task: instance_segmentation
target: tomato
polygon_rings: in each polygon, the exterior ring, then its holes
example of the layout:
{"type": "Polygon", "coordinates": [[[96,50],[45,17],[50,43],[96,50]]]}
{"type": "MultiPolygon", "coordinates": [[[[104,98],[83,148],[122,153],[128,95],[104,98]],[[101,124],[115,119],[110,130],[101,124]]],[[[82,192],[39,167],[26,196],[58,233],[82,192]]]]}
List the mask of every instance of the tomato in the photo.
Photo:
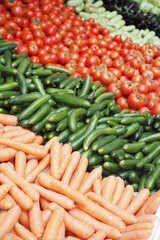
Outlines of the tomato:
{"type": "Polygon", "coordinates": [[[134,76],[135,72],[134,68],[133,68],[129,66],[127,66],[124,71],[123,74],[124,76],[130,79],[134,76]]]}
{"type": "Polygon", "coordinates": [[[132,82],[137,84],[141,84],[143,81],[143,79],[141,75],[134,75],[131,79],[132,82]]]}
{"type": "Polygon", "coordinates": [[[122,82],[120,86],[121,91],[123,95],[128,95],[133,92],[135,88],[135,84],[130,81],[126,80],[122,82]]]}
{"type": "Polygon", "coordinates": [[[1,27],[0,28],[0,35],[1,35],[3,39],[5,39],[7,35],[7,30],[5,28],[1,27]]]}
{"type": "Polygon", "coordinates": [[[20,6],[16,5],[14,5],[11,7],[11,11],[14,16],[16,16],[23,17],[24,13],[24,8],[20,6]]]}
{"type": "Polygon", "coordinates": [[[40,62],[45,65],[45,64],[52,63],[52,55],[49,53],[45,54],[45,55],[40,57],[40,62]]]}
{"type": "Polygon", "coordinates": [[[138,59],[139,58],[136,58],[132,59],[130,63],[131,64],[131,68],[132,67],[135,69],[139,69],[142,63],[142,60],[138,59]]]}
{"type": "Polygon", "coordinates": [[[140,73],[142,73],[147,70],[151,69],[152,65],[150,64],[144,64],[146,63],[140,65],[140,73]]]}
{"type": "Polygon", "coordinates": [[[30,32],[23,31],[22,37],[22,41],[25,43],[28,43],[33,40],[33,34],[30,32]]]}
{"type": "Polygon", "coordinates": [[[86,59],[85,65],[88,67],[92,66],[93,65],[99,65],[100,63],[100,59],[96,56],[92,55],[94,56],[88,56],[86,59]]]}
{"type": "Polygon", "coordinates": [[[68,52],[64,51],[59,51],[57,55],[59,63],[65,65],[70,59],[70,54],[68,52]]]}
{"type": "Polygon", "coordinates": [[[102,83],[107,85],[107,86],[113,82],[114,78],[114,74],[112,72],[108,71],[105,71],[101,73],[100,76],[100,80],[102,83]]]}
{"type": "Polygon", "coordinates": [[[138,93],[139,92],[133,92],[129,94],[128,99],[128,103],[130,107],[134,109],[138,109],[142,107],[146,106],[147,100],[147,99],[146,95],[138,93]]]}
{"type": "Polygon", "coordinates": [[[8,32],[13,34],[14,35],[15,35],[17,30],[18,30],[18,28],[17,24],[13,21],[7,21],[4,26],[5,28],[8,32]]]}
{"type": "Polygon", "coordinates": [[[158,46],[154,45],[151,47],[151,48],[154,53],[154,57],[156,57],[160,56],[160,50],[158,46]]]}
{"type": "Polygon", "coordinates": [[[18,53],[16,54],[27,53],[28,55],[28,50],[27,45],[23,45],[18,47],[16,52],[18,53]]]}
{"type": "Polygon", "coordinates": [[[119,80],[121,78],[121,74],[122,75],[120,70],[115,68],[110,68],[107,70],[111,71],[119,80]]]}
{"type": "Polygon", "coordinates": [[[122,38],[121,35],[115,35],[113,38],[113,40],[117,42],[117,43],[121,43],[122,42],[122,38]]]}
{"type": "Polygon", "coordinates": [[[151,99],[149,101],[148,99],[147,105],[146,105],[149,110],[151,110],[153,107],[158,101],[159,100],[151,99]]]}
{"type": "Polygon", "coordinates": [[[155,89],[155,93],[160,97],[160,87],[158,87],[155,89]]]}
{"type": "Polygon", "coordinates": [[[121,108],[122,109],[128,109],[129,107],[127,100],[125,97],[122,96],[116,99],[116,104],[118,104],[121,108]]]}
{"type": "Polygon", "coordinates": [[[155,79],[160,78],[160,68],[158,67],[152,67],[151,70],[153,72],[154,76],[154,78],[157,78],[155,79]]]}
{"type": "Polygon", "coordinates": [[[111,83],[107,88],[108,93],[109,92],[113,92],[116,93],[115,98],[117,98],[121,97],[121,92],[120,87],[118,83],[111,83]]]}
{"type": "Polygon", "coordinates": [[[56,32],[57,31],[57,27],[54,25],[50,26],[49,25],[46,29],[46,34],[49,36],[54,35],[56,32]]]}
{"type": "Polygon", "coordinates": [[[147,107],[143,107],[138,110],[140,113],[149,112],[150,112],[150,109],[147,107]]]}
{"type": "Polygon", "coordinates": [[[40,38],[36,38],[35,41],[38,47],[41,48],[44,46],[44,43],[42,39],[40,38]]]}
{"type": "Polygon", "coordinates": [[[78,74],[79,72],[83,79],[84,77],[85,79],[86,74],[90,74],[90,72],[89,68],[85,67],[78,67],[77,70],[78,74]]]}
{"type": "Polygon", "coordinates": [[[2,27],[5,23],[7,19],[5,15],[6,14],[0,13],[0,24],[2,27]]]}
{"type": "Polygon", "coordinates": [[[40,29],[41,30],[38,29],[34,31],[33,34],[34,38],[41,38],[45,37],[45,35],[44,31],[40,29]]]}
{"type": "Polygon", "coordinates": [[[158,94],[154,92],[151,92],[147,94],[148,101],[149,100],[157,100],[158,102],[159,98],[159,95],[158,94]]]}
{"type": "Polygon", "coordinates": [[[28,53],[31,55],[37,55],[39,50],[38,46],[35,44],[30,44],[28,47],[28,53]]]}
{"type": "Polygon", "coordinates": [[[143,83],[142,83],[138,85],[137,88],[138,92],[141,93],[146,94],[144,95],[148,94],[148,88],[147,84],[143,83]]]}
{"type": "Polygon", "coordinates": [[[150,80],[154,78],[154,73],[150,70],[145,70],[142,74],[143,79],[145,80],[146,79],[150,79],[150,80]]]}
{"type": "Polygon", "coordinates": [[[103,55],[103,57],[101,59],[102,63],[106,65],[108,68],[111,67],[112,67],[113,62],[111,58],[107,55],[103,55]]]}
{"type": "Polygon", "coordinates": [[[156,67],[160,67],[160,58],[159,57],[157,58],[153,61],[153,66],[156,67]]]}
{"type": "Polygon", "coordinates": [[[148,48],[143,51],[143,55],[144,57],[149,56],[153,58],[154,56],[154,51],[152,49],[148,48]]]}
{"type": "Polygon", "coordinates": [[[110,54],[110,57],[112,60],[119,59],[120,56],[118,52],[112,50],[110,54]]]}
{"type": "Polygon", "coordinates": [[[158,103],[154,103],[156,104],[152,107],[151,112],[152,114],[156,114],[160,113],[160,102],[156,102],[158,103]]]}

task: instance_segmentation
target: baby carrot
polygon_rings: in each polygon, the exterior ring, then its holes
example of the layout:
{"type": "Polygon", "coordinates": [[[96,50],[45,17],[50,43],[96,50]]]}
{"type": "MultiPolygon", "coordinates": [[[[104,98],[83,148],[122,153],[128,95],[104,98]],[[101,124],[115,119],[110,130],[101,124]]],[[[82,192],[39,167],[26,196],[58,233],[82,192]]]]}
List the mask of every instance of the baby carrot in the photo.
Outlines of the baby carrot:
{"type": "Polygon", "coordinates": [[[62,158],[67,154],[71,154],[72,150],[72,148],[71,144],[67,143],[68,144],[64,144],[62,147],[62,158]]]}
{"type": "Polygon", "coordinates": [[[0,134],[0,137],[9,138],[14,138],[25,134],[29,132],[28,130],[20,129],[22,130],[17,130],[8,132],[6,133],[0,134]]]}
{"type": "Polygon", "coordinates": [[[13,234],[12,233],[8,233],[6,234],[5,234],[2,240],[15,240],[15,238],[13,234]]]}
{"type": "Polygon", "coordinates": [[[143,214],[145,215],[137,216],[137,222],[152,222],[158,217],[156,215],[152,214],[143,214]]]}
{"type": "Polygon", "coordinates": [[[100,240],[104,240],[105,239],[107,234],[106,233],[105,231],[101,230],[99,231],[97,231],[94,235],[87,239],[90,240],[98,240],[96,239],[100,240]]]}
{"type": "Polygon", "coordinates": [[[70,153],[66,153],[62,158],[61,161],[60,170],[59,175],[60,173],[60,180],[63,175],[69,163],[71,158],[71,154],[70,153]]]}
{"type": "Polygon", "coordinates": [[[10,183],[2,183],[4,184],[0,185],[0,200],[4,198],[4,197],[12,187],[14,185],[10,183]]]}
{"type": "Polygon", "coordinates": [[[88,177],[89,176],[89,172],[85,172],[85,173],[82,179],[81,183],[79,187],[83,184],[88,177]]]}
{"type": "Polygon", "coordinates": [[[37,135],[35,141],[34,139],[34,143],[36,143],[40,145],[43,143],[43,137],[41,135],[37,135]]]}
{"type": "Polygon", "coordinates": [[[16,116],[5,114],[0,113],[0,123],[4,125],[7,125],[16,126],[18,122],[18,118],[16,116]]]}
{"type": "Polygon", "coordinates": [[[0,213],[0,224],[2,222],[4,218],[7,213],[7,211],[3,211],[1,212],[0,213]]]}
{"type": "Polygon", "coordinates": [[[138,230],[147,229],[151,229],[155,226],[151,223],[147,222],[141,222],[139,223],[138,223],[127,226],[125,232],[128,232],[138,230]]]}
{"type": "Polygon", "coordinates": [[[11,201],[7,199],[3,199],[1,200],[0,201],[0,209],[4,209],[7,210],[11,208],[13,206],[11,201]]]}
{"type": "Polygon", "coordinates": [[[26,179],[22,177],[13,170],[8,166],[7,165],[6,163],[2,163],[0,166],[0,172],[4,173],[7,177],[11,179],[18,187],[22,188],[25,193],[34,201],[37,201],[39,199],[39,195],[37,191],[34,189],[30,183],[28,183],[26,179]]]}
{"type": "Polygon", "coordinates": [[[144,208],[144,212],[147,214],[154,214],[157,210],[160,204],[160,190],[157,191],[157,192],[150,196],[146,202],[144,204],[142,208],[144,208]]]}
{"type": "Polygon", "coordinates": [[[151,234],[152,232],[152,230],[148,229],[150,230],[146,229],[145,230],[143,229],[141,230],[137,230],[123,233],[122,236],[117,240],[139,240],[148,238],[151,234]]]}
{"type": "Polygon", "coordinates": [[[48,153],[54,141],[59,141],[59,138],[58,137],[54,137],[48,141],[44,146],[44,147],[47,152],[48,153]]]}
{"type": "Polygon", "coordinates": [[[54,141],[51,147],[50,153],[51,157],[50,169],[51,173],[50,171],[51,176],[55,177],[56,179],[60,179],[60,168],[61,160],[62,148],[61,144],[57,141],[54,141]]]}
{"type": "Polygon", "coordinates": [[[115,190],[113,194],[113,196],[112,203],[116,205],[119,201],[121,197],[125,186],[124,181],[123,179],[119,178],[116,184],[115,190]]]}
{"type": "Polygon", "coordinates": [[[31,154],[39,158],[41,158],[47,155],[47,152],[44,147],[42,150],[41,148],[36,148],[32,146],[29,145],[31,144],[28,144],[20,142],[16,142],[15,140],[11,139],[6,139],[0,138],[0,144],[2,144],[15,149],[21,151],[22,151],[28,154],[31,154]]]}
{"type": "Polygon", "coordinates": [[[106,209],[117,216],[121,218],[124,222],[128,224],[132,224],[137,222],[136,217],[132,214],[131,214],[115,205],[109,202],[104,198],[101,196],[99,196],[94,193],[91,192],[87,194],[87,197],[92,200],[98,203],[106,209]]]}
{"type": "Polygon", "coordinates": [[[4,235],[8,233],[12,230],[19,218],[20,214],[20,207],[17,205],[14,206],[10,209],[9,209],[7,213],[3,219],[0,224],[0,239],[2,239],[4,235]]]}
{"type": "Polygon", "coordinates": [[[24,176],[25,172],[26,164],[26,156],[24,152],[18,151],[15,156],[15,170],[20,176],[24,176]]]}
{"type": "Polygon", "coordinates": [[[81,240],[81,239],[76,237],[70,236],[69,236],[65,239],[68,240],[81,240]]]}
{"type": "Polygon", "coordinates": [[[123,209],[126,209],[130,203],[134,192],[134,189],[132,185],[127,185],[124,189],[124,190],[117,205],[118,206],[123,209]]]}
{"type": "Polygon", "coordinates": [[[26,164],[25,173],[25,178],[35,169],[38,164],[38,163],[37,159],[33,159],[29,160],[26,164]]]}
{"type": "Polygon", "coordinates": [[[97,195],[101,195],[101,181],[99,179],[95,179],[93,183],[93,190],[97,195]]]}
{"type": "Polygon", "coordinates": [[[6,197],[5,195],[4,199],[8,200],[12,203],[12,207],[13,206],[17,204],[16,202],[10,194],[6,194],[6,197]]]}
{"type": "Polygon", "coordinates": [[[12,162],[7,162],[7,165],[14,170],[14,166],[12,162]]]}
{"type": "Polygon", "coordinates": [[[120,236],[120,232],[115,228],[109,225],[103,223],[99,221],[92,217],[88,214],[76,207],[74,208],[73,209],[69,211],[69,214],[78,219],[83,221],[92,226],[95,230],[96,231],[102,230],[106,232],[108,237],[112,238],[113,239],[117,239],[117,236],[120,236]]]}
{"type": "Polygon", "coordinates": [[[37,240],[37,238],[33,235],[34,234],[29,231],[29,230],[19,223],[16,223],[15,226],[15,230],[18,236],[22,237],[23,240],[37,240]]]}
{"type": "Polygon", "coordinates": [[[42,210],[46,210],[48,206],[48,204],[51,202],[46,199],[42,197],[40,197],[40,205],[42,210]]]}
{"type": "Polygon", "coordinates": [[[88,159],[86,157],[82,157],[80,160],[78,165],[77,168],[73,174],[69,183],[69,186],[73,189],[78,190],[78,189],[80,185],[82,180],[87,168],[88,164],[88,159]]]}
{"type": "Polygon", "coordinates": [[[12,139],[16,142],[26,143],[30,143],[34,142],[35,138],[36,140],[36,136],[32,131],[31,133],[30,131],[20,136],[13,138],[12,139]]]}
{"type": "Polygon", "coordinates": [[[39,192],[40,196],[48,200],[49,201],[54,202],[58,204],[64,208],[69,210],[70,208],[71,210],[74,206],[74,204],[73,200],[72,200],[65,196],[61,194],[57,193],[53,191],[48,190],[39,185],[35,184],[33,184],[33,187],[39,192]]]}
{"type": "Polygon", "coordinates": [[[46,167],[47,169],[47,167],[50,163],[50,154],[47,154],[38,164],[34,170],[27,176],[26,175],[26,180],[29,182],[33,182],[35,180],[39,173],[41,173],[46,167]]]}
{"type": "Polygon", "coordinates": [[[4,127],[4,126],[1,122],[0,124],[0,129],[3,129],[4,127]]]}
{"type": "Polygon", "coordinates": [[[24,128],[20,126],[4,126],[3,124],[4,128],[4,132],[7,133],[5,132],[10,132],[20,130],[24,130],[24,128]]]}
{"type": "Polygon", "coordinates": [[[94,182],[94,180],[99,178],[99,177],[102,173],[102,168],[100,167],[98,168],[96,168],[91,171],[88,177],[83,184],[79,189],[80,192],[84,194],[91,188],[94,182]]]}
{"type": "Polygon", "coordinates": [[[59,229],[63,221],[64,217],[65,210],[62,208],[57,208],[52,214],[49,220],[43,235],[42,240],[57,240],[57,236],[58,236],[59,229]]]}
{"type": "Polygon", "coordinates": [[[19,219],[19,223],[23,225],[23,226],[29,230],[30,230],[29,214],[29,212],[25,210],[21,209],[21,211],[19,219]]]}
{"type": "Polygon", "coordinates": [[[112,201],[114,190],[115,192],[116,182],[116,178],[113,176],[109,176],[108,178],[107,176],[106,182],[105,180],[104,186],[102,190],[102,195],[106,200],[111,201],[112,201]]]}
{"type": "Polygon", "coordinates": [[[15,157],[15,155],[17,151],[17,150],[11,148],[5,147],[7,148],[0,149],[0,162],[3,162],[8,161],[15,157]]]}
{"type": "MultiPolygon", "coordinates": [[[[143,205],[145,201],[149,198],[150,192],[148,189],[142,189],[134,198],[131,202],[130,204],[126,209],[126,211],[133,214],[143,205]]],[[[153,202],[152,203],[153,205],[153,202]]]]}
{"type": "Polygon", "coordinates": [[[42,219],[44,228],[45,228],[48,222],[50,217],[51,217],[52,213],[52,211],[48,209],[46,209],[42,211],[42,219]]]}
{"type": "Polygon", "coordinates": [[[65,226],[64,222],[62,222],[59,228],[57,239],[58,240],[64,240],[65,238],[65,226]]]}
{"type": "Polygon", "coordinates": [[[71,158],[69,163],[65,171],[61,180],[63,183],[69,184],[69,182],[71,178],[73,173],[77,167],[80,159],[80,155],[81,156],[79,152],[77,151],[76,151],[71,154],[71,158]]]}
{"type": "Polygon", "coordinates": [[[43,234],[44,230],[44,228],[42,218],[39,202],[40,201],[37,201],[33,203],[33,207],[32,208],[29,212],[29,219],[31,232],[40,240],[43,234]]]}

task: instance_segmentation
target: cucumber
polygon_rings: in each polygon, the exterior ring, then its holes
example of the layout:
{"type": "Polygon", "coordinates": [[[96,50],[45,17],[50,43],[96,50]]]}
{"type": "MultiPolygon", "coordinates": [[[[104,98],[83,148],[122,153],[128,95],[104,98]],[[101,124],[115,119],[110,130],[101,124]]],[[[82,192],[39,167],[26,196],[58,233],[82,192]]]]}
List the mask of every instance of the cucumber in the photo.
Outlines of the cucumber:
{"type": "Polygon", "coordinates": [[[121,168],[129,170],[130,169],[134,169],[135,166],[138,161],[139,160],[135,160],[134,159],[130,160],[123,160],[119,162],[119,165],[121,168]]]}
{"type": "Polygon", "coordinates": [[[40,120],[50,111],[51,107],[48,103],[46,103],[42,104],[42,105],[34,115],[33,114],[31,118],[30,118],[28,123],[31,125],[35,124],[36,123],[40,121],[38,120],[40,120]]]}
{"type": "Polygon", "coordinates": [[[34,92],[32,93],[31,93],[23,95],[11,97],[11,103],[13,104],[17,104],[15,105],[19,104],[22,104],[31,102],[42,96],[40,93],[34,92]]]}
{"type": "Polygon", "coordinates": [[[47,119],[51,122],[58,122],[67,117],[68,115],[68,114],[67,110],[57,111],[59,110],[57,110],[47,119]]]}
{"type": "Polygon", "coordinates": [[[105,169],[112,173],[118,173],[120,170],[120,168],[118,164],[116,163],[109,162],[105,162],[103,165],[105,169]]]}
{"type": "Polygon", "coordinates": [[[151,135],[141,138],[143,139],[138,140],[140,141],[138,142],[142,141],[146,142],[146,143],[160,140],[160,133],[156,133],[151,135]]]}
{"type": "Polygon", "coordinates": [[[124,142],[124,139],[120,138],[118,138],[109,143],[99,148],[98,151],[99,154],[107,154],[114,150],[115,150],[123,146],[124,142]]]}
{"type": "Polygon", "coordinates": [[[139,130],[140,126],[141,125],[137,122],[138,123],[133,123],[127,127],[127,131],[124,135],[120,136],[123,138],[127,138],[132,135],[139,130]]]}
{"type": "Polygon", "coordinates": [[[153,171],[147,179],[146,182],[145,187],[149,189],[150,190],[151,190],[155,187],[157,179],[159,178],[160,174],[160,164],[158,165],[157,165],[153,171]]]}
{"type": "Polygon", "coordinates": [[[101,138],[95,141],[92,145],[92,149],[93,151],[97,151],[100,147],[116,139],[116,136],[114,135],[110,135],[108,136],[104,136],[101,138]]]}
{"type": "Polygon", "coordinates": [[[88,164],[91,165],[96,165],[102,163],[103,159],[103,157],[98,154],[95,154],[88,157],[88,164]]]}
{"type": "Polygon", "coordinates": [[[139,191],[140,191],[146,187],[146,181],[148,177],[148,174],[146,173],[144,173],[141,178],[139,184],[138,192],[139,191]]]}
{"type": "Polygon", "coordinates": [[[86,95],[90,92],[91,82],[90,75],[88,74],[86,74],[82,88],[79,93],[78,96],[81,97],[86,95]]]}
{"type": "Polygon", "coordinates": [[[77,121],[79,117],[81,117],[85,116],[87,111],[83,108],[78,108],[74,110],[69,114],[68,119],[68,127],[70,131],[70,132],[74,133],[72,132],[76,132],[77,128],[77,121]]]}
{"type": "Polygon", "coordinates": [[[145,142],[138,142],[134,143],[130,143],[124,144],[123,149],[128,153],[136,153],[142,150],[145,146],[146,145],[145,142]]]}

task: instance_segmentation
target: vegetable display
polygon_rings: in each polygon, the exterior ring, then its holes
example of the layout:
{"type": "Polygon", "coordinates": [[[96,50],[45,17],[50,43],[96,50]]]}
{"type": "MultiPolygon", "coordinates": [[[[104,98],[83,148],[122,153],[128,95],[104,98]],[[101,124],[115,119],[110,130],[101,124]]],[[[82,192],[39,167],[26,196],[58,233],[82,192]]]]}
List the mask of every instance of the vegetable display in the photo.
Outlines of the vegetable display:
{"type": "Polygon", "coordinates": [[[87,172],[88,159],[78,152],[73,150],[70,144],[60,144],[58,137],[54,137],[46,144],[41,146],[43,138],[24,128],[17,126],[17,117],[0,113],[0,132],[1,130],[0,142],[4,144],[0,152],[8,148],[7,158],[1,160],[0,167],[0,204],[1,208],[7,210],[0,213],[0,239],[22,239],[31,240],[42,239],[46,240],[53,239],[63,239],[72,240],[78,239],[97,239],[101,240],[110,239],[124,240],[129,238],[133,240],[140,238],[146,239],[152,234],[153,222],[156,218],[155,213],[159,205],[159,199],[160,190],[151,195],[149,189],[143,189],[134,197],[134,187],[130,185],[125,186],[123,179],[113,176],[106,177],[102,179],[102,168],[100,167],[87,172]],[[25,138],[28,133],[29,137],[25,138]],[[14,156],[11,152],[14,151],[14,156]]]}

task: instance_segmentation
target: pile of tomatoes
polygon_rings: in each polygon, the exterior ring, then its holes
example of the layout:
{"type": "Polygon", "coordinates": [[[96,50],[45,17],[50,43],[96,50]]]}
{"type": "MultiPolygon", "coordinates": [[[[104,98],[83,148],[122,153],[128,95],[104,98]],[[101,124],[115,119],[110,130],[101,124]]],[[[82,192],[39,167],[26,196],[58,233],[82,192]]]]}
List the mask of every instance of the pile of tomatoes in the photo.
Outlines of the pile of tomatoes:
{"type": "Polygon", "coordinates": [[[122,109],[128,108],[132,111],[139,110],[140,112],[149,111],[153,114],[160,113],[160,49],[156,46],[151,46],[147,43],[141,46],[132,42],[130,38],[126,38],[124,42],[119,34],[114,37],[110,35],[109,30],[98,23],[94,23],[94,19],[90,19],[86,21],[82,21],[80,16],[75,14],[73,7],[64,5],[64,0],[11,0],[2,0],[0,4],[0,35],[6,40],[12,40],[19,46],[15,49],[17,53],[28,53],[32,62],[40,62],[44,64],[50,63],[64,66],[71,71],[73,76],[80,76],[85,77],[86,74],[90,74],[93,81],[98,80],[106,86],[106,91],[116,93],[116,103],[120,105],[122,109]]]}

